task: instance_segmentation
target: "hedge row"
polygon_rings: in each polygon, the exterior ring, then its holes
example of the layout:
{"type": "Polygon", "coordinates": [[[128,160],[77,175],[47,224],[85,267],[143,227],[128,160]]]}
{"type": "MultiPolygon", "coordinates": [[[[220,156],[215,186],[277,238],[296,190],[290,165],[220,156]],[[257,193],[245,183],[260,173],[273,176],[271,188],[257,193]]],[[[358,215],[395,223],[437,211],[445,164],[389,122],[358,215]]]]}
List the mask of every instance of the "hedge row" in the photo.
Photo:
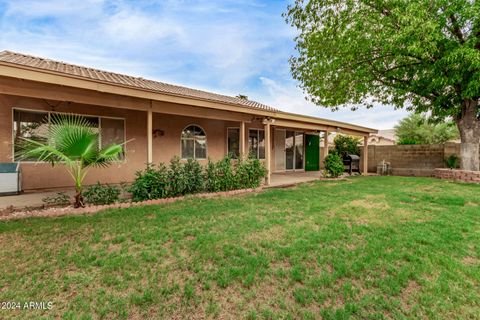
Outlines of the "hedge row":
{"type": "Polygon", "coordinates": [[[172,197],[203,192],[213,192],[252,188],[258,187],[266,174],[265,166],[257,159],[249,159],[233,161],[228,156],[218,162],[208,161],[207,166],[202,166],[198,161],[190,159],[182,163],[178,157],[174,157],[168,165],[161,163],[158,165],[148,165],[146,169],[137,172],[135,180],[128,191],[132,194],[132,201],[140,201],[172,197]]]}

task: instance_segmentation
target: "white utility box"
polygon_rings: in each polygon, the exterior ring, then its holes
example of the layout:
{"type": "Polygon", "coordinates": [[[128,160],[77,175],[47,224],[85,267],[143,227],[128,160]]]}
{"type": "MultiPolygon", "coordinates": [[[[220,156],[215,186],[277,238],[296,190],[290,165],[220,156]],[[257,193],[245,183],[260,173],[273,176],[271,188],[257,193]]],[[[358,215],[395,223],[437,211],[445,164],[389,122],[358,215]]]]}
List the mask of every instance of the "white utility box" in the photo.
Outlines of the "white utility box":
{"type": "Polygon", "coordinates": [[[0,195],[14,194],[18,194],[21,190],[20,169],[19,163],[0,163],[0,195]]]}

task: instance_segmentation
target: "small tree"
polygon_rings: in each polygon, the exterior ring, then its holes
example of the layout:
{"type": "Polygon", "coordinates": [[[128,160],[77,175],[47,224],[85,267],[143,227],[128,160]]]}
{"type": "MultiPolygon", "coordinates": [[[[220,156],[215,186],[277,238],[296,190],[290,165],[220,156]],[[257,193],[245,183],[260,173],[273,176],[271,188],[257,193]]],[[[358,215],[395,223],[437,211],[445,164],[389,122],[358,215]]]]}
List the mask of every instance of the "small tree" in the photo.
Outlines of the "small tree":
{"type": "Polygon", "coordinates": [[[436,123],[429,122],[428,118],[424,115],[414,113],[401,120],[397,126],[395,126],[395,134],[398,139],[397,144],[435,144],[444,143],[450,140],[459,138],[459,133],[453,121],[443,121],[436,123]]]}
{"type": "Polygon", "coordinates": [[[84,207],[84,202],[82,193],[83,189],[83,181],[90,169],[94,167],[106,167],[112,162],[118,160],[123,150],[122,145],[118,144],[112,144],[100,149],[99,144],[99,138],[100,134],[97,129],[90,126],[87,119],[77,115],[69,114],[67,115],[55,115],[51,117],[51,121],[47,123],[48,129],[44,136],[40,137],[42,142],[24,138],[22,140],[18,154],[19,159],[35,158],[40,162],[50,162],[52,166],[63,165],[71,176],[74,182],[76,192],[74,206],[75,208],[84,207]]]}
{"type": "Polygon", "coordinates": [[[360,155],[360,148],[359,150],[360,139],[356,137],[346,135],[342,135],[338,134],[334,139],[334,151],[339,155],[342,157],[348,154],[360,155]]]}

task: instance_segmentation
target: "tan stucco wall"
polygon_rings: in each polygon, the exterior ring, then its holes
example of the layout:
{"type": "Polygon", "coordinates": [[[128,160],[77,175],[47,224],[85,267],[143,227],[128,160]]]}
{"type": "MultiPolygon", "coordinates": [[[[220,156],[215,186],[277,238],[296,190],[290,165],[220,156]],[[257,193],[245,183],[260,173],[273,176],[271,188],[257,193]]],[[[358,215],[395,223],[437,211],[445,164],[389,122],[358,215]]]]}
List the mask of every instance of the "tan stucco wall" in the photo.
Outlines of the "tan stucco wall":
{"type": "MultiPolygon", "coordinates": [[[[0,131],[0,139],[2,147],[0,158],[0,162],[11,162],[13,157],[12,144],[12,108],[76,113],[88,115],[105,116],[125,118],[127,139],[135,139],[126,146],[127,157],[125,161],[113,164],[105,169],[93,168],[85,180],[86,185],[98,182],[118,183],[131,180],[136,170],[140,169],[142,164],[146,162],[146,138],[145,129],[146,116],[145,112],[122,109],[106,108],[88,105],[62,103],[57,106],[58,102],[48,101],[55,106],[53,110],[44,100],[12,96],[2,96],[0,100],[0,113],[2,124],[0,131]]],[[[47,188],[68,187],[72,185],[71,178],[61,166],[52,168],[50,164],[40,163],[21,163],[22,175],[22,185],[24,190],[47,188]]]]}
{"type": "MultiPolygon", "coordinates": [[[[88,115],[118,117],[125,119],[126,131],[126,139],[131,140],[126,147],[126,160],[120,163],[116,163],[105,169],[92,169],[86,179],[85,184],[93,184],[98,181],[102,183],[116,183],[132,181],[136,171],[144,168],[147,160],[147,113],[143,111],[120,109],[73,103],[69,103],[6,95],[0,95],[0,118],[1,122],[0,131],[0,162],[12,162],[12,108],[76,113],[88,115]]],[[[226,139],[228,127],[240,127],[238,122],[218,120],[154,113],[153,122],[153,129],[163,130],[164,135],[153,138],[153,163],[168,162],[175,155],[180,156],[180,140],[181,132],[187,125],[196,124],[205,129],[207,136],[207,156],[213,160],[220,160],[227,152],[227,143],[226,139]]],[[[50,164],[21,163],[23,190],[70,187],[72,183],[70,177],[61,166],[52,168],[50,164]]],[[[260,123],[248,123],[246,127],[246,139],[248,143],[248,128],[254,128],[264,129],[264,126],[260,123]]],[[[274,159],[274,154],[272,149],[272,159],[274,159]]],[[[200,163],[207,163],[203,159],[200,163]]]]}

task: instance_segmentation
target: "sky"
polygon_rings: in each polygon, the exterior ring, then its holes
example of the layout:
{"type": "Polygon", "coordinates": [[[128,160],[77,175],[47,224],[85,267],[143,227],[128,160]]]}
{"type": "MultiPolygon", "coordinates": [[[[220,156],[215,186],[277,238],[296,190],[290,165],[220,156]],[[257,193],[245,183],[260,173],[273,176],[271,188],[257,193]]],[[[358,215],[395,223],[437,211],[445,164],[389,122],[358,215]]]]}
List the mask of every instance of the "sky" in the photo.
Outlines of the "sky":
{"type": "Polygon", "coordinates": [[[291,1],[284,0],[110,0],[0,0],[0,50],[10,50],[87,66],[230,95],[244,94],[252,99],[282,110],[357,124],[378,129],[392,128],[396,122],[406,116],[408,112],[381,105],[371,109],[360,108],[356,112],[346,108],[336,112],[308,102],[297,81],[292,78],[288,59],[296,53],[294,39],[296,30],[286,24],[282,15],[291,1]]]}

